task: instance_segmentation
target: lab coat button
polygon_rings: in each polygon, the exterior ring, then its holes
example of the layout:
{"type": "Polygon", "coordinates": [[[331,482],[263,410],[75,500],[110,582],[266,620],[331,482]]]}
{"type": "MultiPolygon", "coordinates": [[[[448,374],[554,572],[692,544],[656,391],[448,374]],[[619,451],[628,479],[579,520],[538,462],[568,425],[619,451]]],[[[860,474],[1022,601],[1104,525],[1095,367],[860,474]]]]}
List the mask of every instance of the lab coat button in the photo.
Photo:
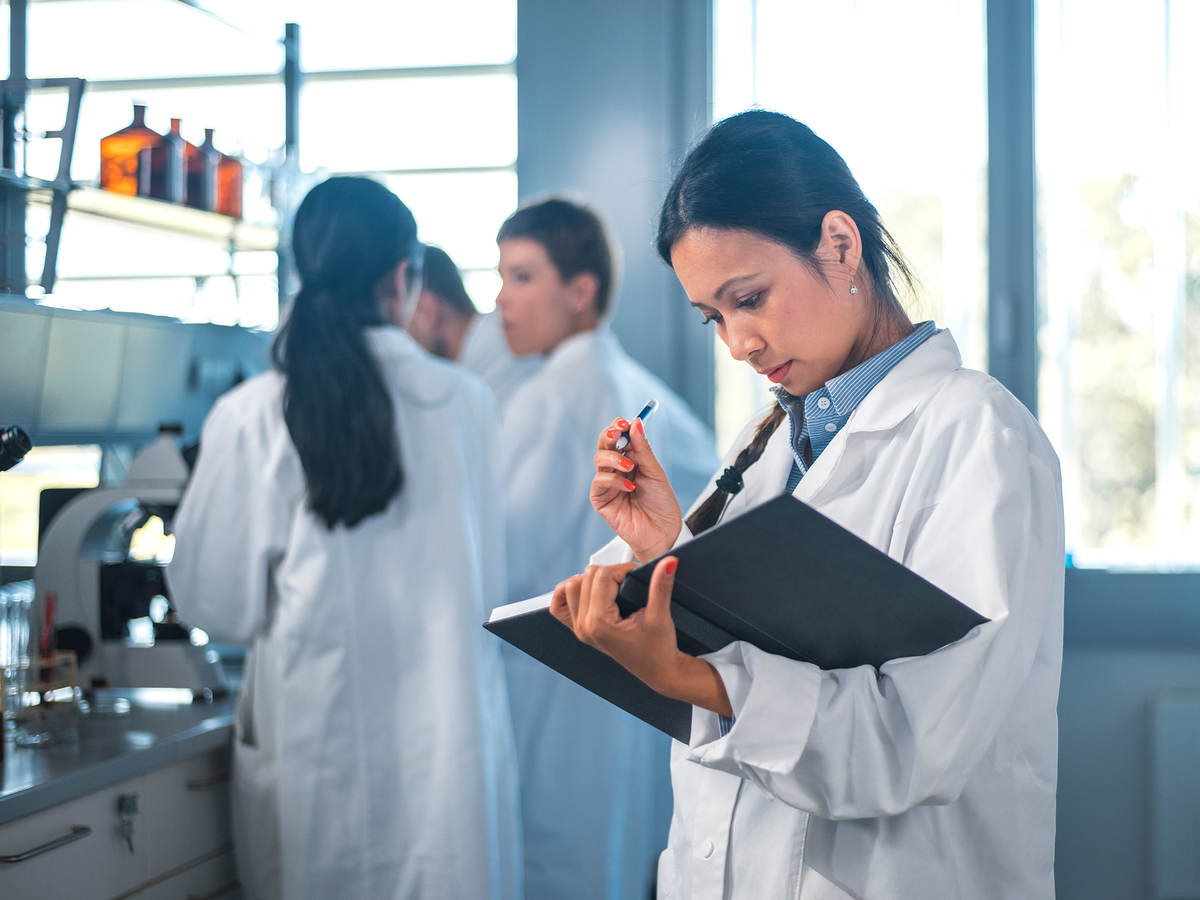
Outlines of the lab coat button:
{"type": "Polygon", "coordinates": [[[820,397],[817,402],[818,407],[822,410],[826,410],[830,407],[831,403],[830,399],[826,397],[820,397]]]}
{"type": "Polygon", "coordinates": [[[825,430],[828,432],[835,432],[838,426],[834,422],[830,422],[825,425],[825,430]]]}
{"type": "Polygon", "coordinates": [[[708,859],[713,855],[715,848],[714,843],[710,840],[705,840],[701,847],[701,854],[704,859],[708,859]]]}

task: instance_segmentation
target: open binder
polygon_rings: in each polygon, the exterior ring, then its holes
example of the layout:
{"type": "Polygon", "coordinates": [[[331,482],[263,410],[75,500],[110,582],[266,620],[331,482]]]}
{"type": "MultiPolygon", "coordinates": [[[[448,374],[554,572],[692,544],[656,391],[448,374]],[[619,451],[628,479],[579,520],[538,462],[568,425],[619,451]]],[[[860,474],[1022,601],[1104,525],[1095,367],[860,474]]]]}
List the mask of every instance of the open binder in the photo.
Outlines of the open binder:
{"type": "MultiPolygon", "coordinates": [[[[927,654],[958,640],[987,619],[799,500],[785,494],[720,525],[670,551],[679,561],[670,605],[680,649],[695,656],[714,651],[741,639],[763,650],[830,669],[881,665],[890,660],[927,654]]],[[[548,612],[551,594],[495,608],[485,628],[589,690],[681,741],[689,740],[692,706],[657,694],[606,655],[582,643],[548,612]]],[[[631,571],[619,591],[617,603],[625,616],[645,605],[655,560],[631,571]]]]}

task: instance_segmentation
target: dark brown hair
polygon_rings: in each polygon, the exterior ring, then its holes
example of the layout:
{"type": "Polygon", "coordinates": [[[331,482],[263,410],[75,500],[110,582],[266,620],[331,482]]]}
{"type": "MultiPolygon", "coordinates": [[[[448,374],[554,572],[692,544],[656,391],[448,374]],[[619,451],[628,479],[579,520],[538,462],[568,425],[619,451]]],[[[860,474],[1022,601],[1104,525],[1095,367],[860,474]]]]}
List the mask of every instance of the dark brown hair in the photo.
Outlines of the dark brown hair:
{"type": "Polygon", "coordinates": [[[562,198],[550,198],[518,208],[503,224],[497,235],[497,243],[510,239],[523,238],[535,241],[544,248],[562,280],[568,281],[580,273],[590,273],[598,279],[594,311],[602,317],[610,307],[614,275],[613,248],[604,224],[596,213],[587,207],[562,198]]]}
{"type": "Polygon", "coordinates": [[[408,260],[411,280],[420,257],[416,223],[409,209],[386,187],[365,177],[333,177],[313,188],[299,205],[292,228],[292,248],[301,286],[272,346],[272,361],[285,377],[284,418],[304,471],[309,509],[331,530],[340,523],[350,527],[385,509],[402,488],[403,477],[391,395],[364,337],[366,327],[385,324],[378,294],[381,281],[401,263],[408,260]]]}
{"type": "Polygon", "coordinates": [[[445,251],[436,246],[426,245],[423,263],[423,287],[434,295],[455,313],[460,316],[469,318],[475,315],[477,311],[465,288],[457,266],[445,251]]]}

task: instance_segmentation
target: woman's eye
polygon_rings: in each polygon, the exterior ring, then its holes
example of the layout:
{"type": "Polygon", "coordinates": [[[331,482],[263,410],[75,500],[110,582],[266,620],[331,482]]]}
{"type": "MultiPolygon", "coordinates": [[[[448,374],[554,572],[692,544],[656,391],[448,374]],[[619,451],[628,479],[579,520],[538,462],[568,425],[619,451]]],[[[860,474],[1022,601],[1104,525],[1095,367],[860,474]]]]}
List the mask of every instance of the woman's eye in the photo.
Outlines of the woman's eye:
{"type": "Polygon", "coordinates": [[[758,305],[762,297],[762,293],[760,292],[751,295],[740,300],[736,304],[737,308],[753,308],[758,305]]]}
{"type": "Polygon", "coordinates": [[[707,325],[714,322],[720,323],[722,317],[717,313],[712,313],[714,314],[704,316],[702,320],[702,324],[707,325]]]}

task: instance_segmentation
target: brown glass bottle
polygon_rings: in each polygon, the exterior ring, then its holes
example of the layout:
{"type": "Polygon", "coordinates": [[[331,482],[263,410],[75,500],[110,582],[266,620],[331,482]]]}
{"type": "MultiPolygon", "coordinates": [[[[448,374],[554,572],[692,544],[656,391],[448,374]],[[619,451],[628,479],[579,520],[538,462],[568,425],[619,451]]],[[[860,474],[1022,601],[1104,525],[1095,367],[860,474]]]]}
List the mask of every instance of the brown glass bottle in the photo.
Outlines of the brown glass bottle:
{"type": "Polygon", "coordinates": [[[242,214],[243,190],[243,165],[239,159],[225,154],[221,154],[218,170],[217,197],[217,212],[237,218],[241,218],[242,214]]]}
{"type": "Polygon", "coordinates": [[[206,128],[204,143],[186,155],[185,161],[186,171],[186,205],[209,211],[217,209],[217,179],[221,155],[213,143],[214,129],[206,128]]]}
{"type": "Polygon", "coordinates": [[[160,140],[162,136],[145,125],[145,105],[133,104],[134,115],[131,124],[101,139],[100,144],[100,185],[104,189],[123,194],[134,195],[138,194],[138,153],[142,148],[150,146],[160,140]]]}
{"type": "Polygon", "coordinates": [[[180,133],[181,119],[171,118],[171,130],[152,145],[140,151],[138,161],[138,195],[179,203],[185,199],[186,154],[188,145],[180,133]]]}

